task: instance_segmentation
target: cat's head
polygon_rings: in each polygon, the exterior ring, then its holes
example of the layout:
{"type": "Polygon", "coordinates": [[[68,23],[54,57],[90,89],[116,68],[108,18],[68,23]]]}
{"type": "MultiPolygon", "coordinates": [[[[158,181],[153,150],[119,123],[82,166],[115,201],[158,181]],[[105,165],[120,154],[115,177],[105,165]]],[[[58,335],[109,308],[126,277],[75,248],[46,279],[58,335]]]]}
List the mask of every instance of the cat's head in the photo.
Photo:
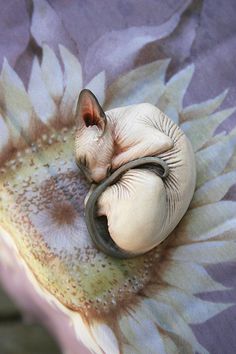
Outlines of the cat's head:
{"type": "Polygon", "coordinates": [[[91,182],[93,181],[97,183],[104,179],[109,173],[113,152],[113,142],[112,133],[110,127],[108,126],[106,116],[97,99],[91,91],[87,89],[81,91],[79,97],[76,112],[76,126],[77,128],[75,136],[75,156],[77,164],[91,182]]]}

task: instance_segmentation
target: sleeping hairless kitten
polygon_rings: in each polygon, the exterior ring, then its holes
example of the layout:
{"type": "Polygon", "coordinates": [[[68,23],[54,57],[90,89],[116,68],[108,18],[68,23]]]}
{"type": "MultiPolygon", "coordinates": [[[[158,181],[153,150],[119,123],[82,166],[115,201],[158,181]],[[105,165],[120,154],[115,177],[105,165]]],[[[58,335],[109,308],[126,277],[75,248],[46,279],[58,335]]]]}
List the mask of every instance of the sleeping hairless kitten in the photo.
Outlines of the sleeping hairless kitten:
{"type": "Polygon", "coordinates": [[[124,250],[137,254],[146,252],[164,240],[180,220],[186,211],[193,194],[196,176],[194,158],[191,145],[184,134],[177,125],[154,105],[145,103],[118,108],[110,110],[105,113],[91,91],[84,89],[80,94],[76,114],[76,122],[77,126],[75,142],[75,153],[77,162],[90,182],[98,183],[107,177],[110,173],[126,163],[141,157],[150,156],[157,156],[162,158],[168,165],[170,169],[169,175],[164,182],[153,170],[136,168],[128,171],[114,184],[105,190],[98,201],[98,216],[107,216],[109,233],[117,245],[124,250]]]}

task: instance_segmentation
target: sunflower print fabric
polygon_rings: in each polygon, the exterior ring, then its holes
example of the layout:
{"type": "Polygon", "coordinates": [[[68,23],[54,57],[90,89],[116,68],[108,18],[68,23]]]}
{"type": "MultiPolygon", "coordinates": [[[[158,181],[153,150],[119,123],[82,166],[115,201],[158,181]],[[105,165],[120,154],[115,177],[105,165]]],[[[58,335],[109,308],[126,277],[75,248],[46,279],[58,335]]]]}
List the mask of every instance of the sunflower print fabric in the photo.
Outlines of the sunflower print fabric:
{"type": "MultiPolygon", "coordinates": [[[[211,1],[180,1],[175,3],[175,9],[168,8],[162,1],[150,2],[145,10],[144,2],[115,2],[114,27],[106,21],[106,31],[101,30],[97,21],[90,30],[86,43],[86,23],[82,34],[69,23],[82,18],[78,11],[91,11],[101,5],[72,1],[65,10],[62,1],[54,2],[33,0],[28,9],[21,9],[22,15],[28,17],[28,32],[19,34],[22,46],[18,41],[13,50],[5,49],[0,80],[0,278],[10,294],[16,299],[23,309],[32,312],[50,328],[58,340],[63,353],[153,354],[192,353],[233,353],[236,349],[234,332],[236,328],[235,321],[236,207],[235,197],[236,168],[235,89],[232,77],[227,70],[231,63],[223,62],[216,48],[212,48],[207,62],[203,65],[201,56],[210,41],[202,35],[202,28],[211,28],[207,20],[207,10],[215,13],[211,1]],[[88,88],[94,92],[105,110],[125,105],[146,102],[156,105],[181,127],[193,145],[197,167],[197,184],[193,199],[185,216],[164,243],[145,255],[130,260],[119,260],[108,257],[96,249],[89,237],[84,218],[84,199],[90,187],[76,166],[73,149],[75,127],[74,116],[78,94],[82,88],[88,88]],[[121,25],[118,14],[126,13],[126,24],[117,29],[121,25]],[[160,6],[161,19],[153,12],[157,2],[160,6]],[[144,10],[139,18],[134,6],[144,10]],[[134,19],[142,18],[142,26],[134,19]],[[45,322],[45,314],[51,319],[45,322]],[[94,39],[96,27],[98,38],[94,39]],[[225,73],[220,65],[225,65],[225,73]]],[[[225,8],[228,17],[232,11],[233,2],[227,1],[225,8]]],[[[215,37],[226,36],[226,32],[219,33],[216,29],[215,37]]],[[[230,54],[230,44],[222,43],[230,54]]]]}

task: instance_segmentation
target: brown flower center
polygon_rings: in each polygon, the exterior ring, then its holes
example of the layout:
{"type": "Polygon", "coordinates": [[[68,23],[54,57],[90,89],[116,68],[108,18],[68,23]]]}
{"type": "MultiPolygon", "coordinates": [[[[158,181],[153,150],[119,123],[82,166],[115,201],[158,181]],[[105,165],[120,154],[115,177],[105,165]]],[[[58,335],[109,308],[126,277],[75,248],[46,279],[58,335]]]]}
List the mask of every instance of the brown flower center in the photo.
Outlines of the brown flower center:
{"type": "Polygon", "coordinates": [[[73,223],[77,214],[73,206],[73,205],[68,202],[63,201],[62,203],[55,203],[52,209],[51,213],[53,218],[58,225],[62,225],[66,224],[67,225],[73,223]]]}

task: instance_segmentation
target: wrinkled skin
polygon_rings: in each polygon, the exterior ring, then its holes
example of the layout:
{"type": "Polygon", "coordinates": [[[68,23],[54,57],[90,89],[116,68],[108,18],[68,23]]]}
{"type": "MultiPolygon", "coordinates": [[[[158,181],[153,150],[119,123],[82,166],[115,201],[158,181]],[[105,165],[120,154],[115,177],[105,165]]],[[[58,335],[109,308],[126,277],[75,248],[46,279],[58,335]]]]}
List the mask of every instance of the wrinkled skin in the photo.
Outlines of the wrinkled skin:
{"type": "Polygon", "coordinates": [[[88,90],[83,90],[79,98],[76,118],[77,122],[77,128],[75,144],[75,151],[78,164],[89,180],[95,182],[99,182],[106,177],[109,172],[107,166],[114,170],[126,163],[142,157],[151,156],[161,156],[171,168],[170,173],[164,181],[153,172],[136,169],[125,173],[120,180],[105,190],[98,201],[98,216],[107,216],[109,234],[113,240],[120,248],[133,254],[141,254],[147,252],[164,240],[180,220],[186,211],[193,195],[196,177],[196,171],[194,157],[191,144],[176,124],[156,107],[148,103],[145,103],[114,109],[104,113],[95,96],[88,90]]]}

